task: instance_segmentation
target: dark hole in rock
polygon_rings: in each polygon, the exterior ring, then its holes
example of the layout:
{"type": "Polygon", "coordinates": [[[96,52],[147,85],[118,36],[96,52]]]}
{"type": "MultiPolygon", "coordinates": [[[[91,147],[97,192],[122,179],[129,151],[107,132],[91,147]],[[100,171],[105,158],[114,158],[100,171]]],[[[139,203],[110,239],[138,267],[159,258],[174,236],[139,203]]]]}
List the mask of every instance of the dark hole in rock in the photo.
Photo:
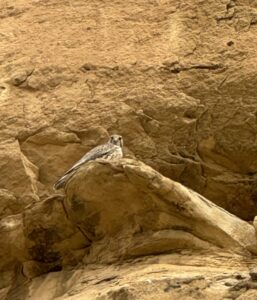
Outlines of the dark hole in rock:
{"type": "Polygon", "coordinates": [[[81,68],[82,71],[84,72],[94,70],[96,70],[96,66],[92,64],[88,63],[84,64],[81,68]]]}
{"type": "Polygon", "coordinates": [[[48,271],[51,272],[58,272],[63,270],[61,269],[63,269],[61,265],[57,265],[55,266],[48,271]]]}

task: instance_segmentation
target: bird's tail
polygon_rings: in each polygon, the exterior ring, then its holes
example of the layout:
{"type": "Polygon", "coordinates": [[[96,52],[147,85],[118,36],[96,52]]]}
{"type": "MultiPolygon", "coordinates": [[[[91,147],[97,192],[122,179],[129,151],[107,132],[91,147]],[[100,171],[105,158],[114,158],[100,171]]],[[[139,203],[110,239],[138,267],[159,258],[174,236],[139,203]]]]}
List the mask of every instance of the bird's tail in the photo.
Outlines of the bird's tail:
{"type": "Polygon", "coordinates": [[[65,187],[65,185],[69,177],[69,176],[66,175],[62,177],[57,181],[56,182],[53,187],[56,191],[57,190],[65,187]]]}

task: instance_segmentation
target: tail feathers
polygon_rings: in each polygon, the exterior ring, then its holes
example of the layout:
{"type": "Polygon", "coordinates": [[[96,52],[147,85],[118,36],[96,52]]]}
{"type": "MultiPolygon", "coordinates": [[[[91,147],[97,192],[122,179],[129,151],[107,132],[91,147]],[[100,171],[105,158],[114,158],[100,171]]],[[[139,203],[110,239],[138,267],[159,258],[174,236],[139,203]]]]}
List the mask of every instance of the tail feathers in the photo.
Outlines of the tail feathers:
{"type": "Polygon", "coordinates": [[[55,186],[53,186],[55,190],[57,190],[65,187],[65,185],[67,181],[70,176],[64,175],[66,176],[61,177],[54,185],[55,186]]]}

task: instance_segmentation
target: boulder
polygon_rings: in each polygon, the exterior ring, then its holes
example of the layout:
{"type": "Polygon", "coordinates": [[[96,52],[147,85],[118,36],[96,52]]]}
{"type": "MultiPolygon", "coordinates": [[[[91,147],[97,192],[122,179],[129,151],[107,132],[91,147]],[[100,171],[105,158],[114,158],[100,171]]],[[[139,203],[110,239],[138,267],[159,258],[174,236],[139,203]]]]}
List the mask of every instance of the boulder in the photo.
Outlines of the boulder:
{"type": "Polygon", "coordinates": [[[148,166],[139,161],[127,159],[121,161],[111,162],[99,160],[88,163],[76,172],[66,186],[65,209],[69,217],[92,242],[90,254],[84,260],[88,262],[111,261],[119,259],[144,255],[163,253],[179,249],[207,249],[212,247],[223,248],[233,251],[257,253],[257,248],[255,230],[253,226],[231,214],[192,190],[163,176],[148,166]]]}

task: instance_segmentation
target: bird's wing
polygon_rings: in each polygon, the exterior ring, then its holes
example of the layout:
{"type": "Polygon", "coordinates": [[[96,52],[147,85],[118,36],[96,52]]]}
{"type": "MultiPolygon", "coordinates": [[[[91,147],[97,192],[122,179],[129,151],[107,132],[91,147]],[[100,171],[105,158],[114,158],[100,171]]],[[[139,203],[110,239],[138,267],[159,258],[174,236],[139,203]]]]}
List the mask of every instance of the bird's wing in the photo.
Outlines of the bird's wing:
{"type": "Polygon", "coordinates": [[[101,157],[106,154],[111,150],[112,145],[110,144],[102,144],[104,145],[100,145],[94,148],[87,153],[78,161],[62,176],[64,176],[72,172],[77,169],[83,164],[89,161],[94,160],[101,157]]]}

